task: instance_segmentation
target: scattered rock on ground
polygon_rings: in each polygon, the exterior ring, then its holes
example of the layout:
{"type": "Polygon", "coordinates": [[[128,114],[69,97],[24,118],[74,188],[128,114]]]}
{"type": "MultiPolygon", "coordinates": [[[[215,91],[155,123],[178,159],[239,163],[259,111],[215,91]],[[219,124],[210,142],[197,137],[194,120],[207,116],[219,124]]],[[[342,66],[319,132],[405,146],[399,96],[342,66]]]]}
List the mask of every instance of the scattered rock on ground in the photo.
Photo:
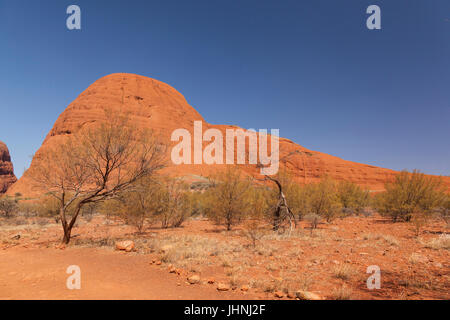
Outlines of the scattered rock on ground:
{"type": "Polygon", "coordinates": [[[191,275],[193,276],[189,276],[187,279],[187,281],[191,284],[196,284],[200,282],[200,277],[197,275],[191,275]]]}
{"type": "Polygon", "coordinates": [[[126,252],[130,252],[135,248],[135,244],[134,241],[128,240],[124,240],[126,241],[119,241],[115,243],[115,246],[117,250],[125,250],[126,252]]]}
{"type": "Polygon", "coordinates": [[[217,290],[222,291],[226,291],[230,290],[230,286],[224,283],[218,283],[217,288],[217,290]]]}
{"type": "Polygon", "coordinates": [[[301,300],[322,300],[322,298],[318,295],[308,291],[306,291],[300,290],[296,292],[296,297],[301,300]]]}
{"type": "Polygon", "coordinates": [[[177,273],[177,271],[175,267],[171,266],[169,268],[169,273],[177,273]]]}

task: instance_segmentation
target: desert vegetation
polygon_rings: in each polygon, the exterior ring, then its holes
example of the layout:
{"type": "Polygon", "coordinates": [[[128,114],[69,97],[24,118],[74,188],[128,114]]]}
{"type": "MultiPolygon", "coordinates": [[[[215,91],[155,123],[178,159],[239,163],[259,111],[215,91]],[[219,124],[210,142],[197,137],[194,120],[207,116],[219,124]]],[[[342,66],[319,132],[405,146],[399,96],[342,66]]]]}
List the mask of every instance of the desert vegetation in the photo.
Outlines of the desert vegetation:
{"type": "Polygon", "coordinates": [[[12,216],[17,211],[18,207],[18,201],[9,197],[5,196],[7,197],[0,198],[0,214],[5,217],[8,218],[12,216]]]}
{"type": "Polygon", "coordinates": [[[392,218],[393,222],[400,220],[407,221],[411,221],[416,214],[429,216],[432,211],[441,209],[447,205],[448,199],[448,195],[446,195],[439,179],[434,177],[429,177],[417,171],[411,173],[404,171],[397,175],[394,182],[386,184],[386,191],[378,195],[376,201],[376,206],[380,214],[392,218]]]}
{"type": "Polygon", "coordinates": [[[35,185],[47,191],[47,194],[58,200],[59,217],[64,231],[63,243],[69,243],[72,229],[83,207],[89,204],[101,203],[106,200],[117,197],[133,188],[139,180],[150,177],[163,167],[163,147],[155,138],[150,131],[136,130],[132,123],[128,123],[128,118],[121,116],[116,117],[109,115],[110,120],[93,129],[88,128],[68,137],[62,142],[46,153],[41,160],[42,165],[35,169],[32,174],[35,185]]]}
{"type": "MultiPolygon", "coordinates": [[[[78,231],[72,246],[114,248],[119,241],[133,239],[133,247],[128,251],[151,256],[151,264],[168,269],[170,273],[187,276],[189,284],[216,284],[219,290],[252,291],[278,298],[314,299],[319,296],[311,291],[320,292],[321,298],[336,299],[375,298],[365,287],[365,265],[378,264],[389,270],[384,279],[386,286],[380,297],[404,299],[418,292],[432,298],[449,298],[445,288],[450,280],[440,271],[447,267],[449,244],[448,226],[449,198],[438,179],[428,177],[418,172],[401,172],[393,182],[386,184],[386,191],[373,195],[367,190],[350,182],[336,181],[325,175],[318,183],[302,185],[284,171],[270,178],[255,180],[235,168],[229,168],[196,184],[162,174],[164,150],[151,133],[135,132],[125,125],[118,126],[111,122],[94,131],[87,131],[49,153],[59,165],[57,169],[44,167],[33,176],[38,186],[45,186],[46,193],[37,199],[24,199],[20,196],[0,198],[0,212],[3,231],[1,243],[6,248],[18,245],[25,238],[34,241],[43,238],[47,230],[56,230],[57,223],[63,226],[62,242],[68,245],[74,228],[78,231]],[[403,270],[395,269],[397,262],[404,266],[403,270]],[[24,228],[25,232],[17,234],[18,228],[24,228]]],[[[57,241],[58,232],[52,231],[50,239],[57,241]]]]}

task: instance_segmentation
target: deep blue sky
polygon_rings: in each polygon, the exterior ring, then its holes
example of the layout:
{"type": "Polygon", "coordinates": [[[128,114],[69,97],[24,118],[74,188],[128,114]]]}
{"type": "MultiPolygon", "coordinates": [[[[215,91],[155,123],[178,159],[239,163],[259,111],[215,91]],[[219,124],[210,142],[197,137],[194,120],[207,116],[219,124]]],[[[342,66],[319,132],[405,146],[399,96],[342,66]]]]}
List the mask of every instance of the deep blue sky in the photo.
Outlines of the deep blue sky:
{"type": "Polygon", "coordinates": [[[427,173],[450,175],[450,0],[425,0],[367,1],[363,0],[253,1],[248,0],[130,1],[93,0],[85,1],[44,0],[38,1],[0,0],[0,139],[9,145],[17,176],[21,175],[60,113],[85,89],[100,77],[117,72],[135,73],[155,78],[173,86],[212,124],[234,124],[247,128],[280,128],[280,134],[310,149],[328,153],[350,160],[395,169],[419,169],[427,173]],[[71,4],[80,5],[82,13],[82,31],[69,31],[66,27],[66,8],[71,4]],[[366,27],[366,8],[372,4],[380,5],[382,12],[382,30],[369,31],[366,27]]]}

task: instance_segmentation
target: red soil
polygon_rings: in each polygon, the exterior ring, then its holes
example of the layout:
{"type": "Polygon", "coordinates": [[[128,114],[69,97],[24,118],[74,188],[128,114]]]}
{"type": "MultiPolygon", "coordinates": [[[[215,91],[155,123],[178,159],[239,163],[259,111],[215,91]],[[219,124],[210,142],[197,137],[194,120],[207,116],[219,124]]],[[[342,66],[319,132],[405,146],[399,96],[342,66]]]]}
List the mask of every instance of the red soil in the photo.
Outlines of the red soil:
{"type": "Polygon", "coordinates": [[[92,248],[69,248],[62,250],[45,248],[35,249],[16,248],[0,252],[0,299],[132,299],[167,300],[182,299],[252,299],[251,295],[244,295],[233,292],[219,292],[210,286],[187,284],[185,280],[162,269],[155,266],[150,266],[148,257],[137,255],[126,255],[121,252],[115,252],[92,248]],[[69,290],[66,286],[67,279],[70,275],[65,273],[69,265],[78,265],[81,270],[81,290],[69,290]]]}
{"type": "Polygon", "coordinates": [[[242,299],[275,299],[274,291],[284,291],[292,294],[299,290],[307,290],[327,299],[450,299],[450,255],[445,226],[439,221],[432,221],[423,230],[419,238],[415,237],[411,223],[394,223],[375,216],[370,218],[356,217],[338,219],[329,224],[322,224],[311,236],[306,224],[302,222],[289,238],[270,233],[253,248],[242,232],[242,227],[228,233],[207,221],[188,221],[183,228],[163,230],[156,227],[148,229],[143,235],[137,235],[132,227],[124,225],[119,221],[106,223],[104,217],[97,217],[90,222],[81,220],[74,230],[75,237],[67,249],[57,249],[61,236],[60,226],[56,224],[9,226],[4,222],[1,230],[0,255],[0,299],[242,299]],[[68,290],[66,286],[66,268],[70,265],[79,265],[82,272],[82,290],[68,290]],[[381,288],[377,290],[367,290],[366,281],[369,276],[365,271],[370,264],[381,267],[381,288]],[[136,251],[128,253],[114,250],[114,241],[124,239],[136,241],[136,251]],[[200,284],[188,284],[185,279],[192,274],[200,275],[200,284]],[[229,285],[231,289],[225,293],[215,290],[219,282],[229,285]],[[437,239],[446,240],[447,244],[443,246],[429,245],[437,239]],[[240,289],[242,285],[250,287],[249,291],[244,293],[240,289]],[[177,268],[179,275],[168,271],[177,268]],[[213,280],[214,284],[208,284],[208,280],[213,280]],[[22,235],[18,240],[12,237],[22,235]]]}

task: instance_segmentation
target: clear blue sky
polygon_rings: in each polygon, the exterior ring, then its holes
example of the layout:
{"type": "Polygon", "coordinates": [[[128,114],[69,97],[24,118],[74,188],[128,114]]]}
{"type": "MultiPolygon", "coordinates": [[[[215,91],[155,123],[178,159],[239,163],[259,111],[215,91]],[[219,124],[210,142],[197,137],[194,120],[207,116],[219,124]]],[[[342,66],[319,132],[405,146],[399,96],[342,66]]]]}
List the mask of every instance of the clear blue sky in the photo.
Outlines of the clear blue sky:
{"type": "Polygon", "coordinates": [[[212,124],[234,124],[247,128],[280,128],[280,134],[310,149],[328,153],[349,160],[395,169],[419,169],[427,173],[450,175],[450,0],[408,0],[370,1],[360,0],[256,1],[250,0],[130,1],[94,0],[84,1],[44,0],[38,1],[0,0],[0,139],[9,145],[17,176],[21,175],[60,113],[85,89],[97,79],[108,74],[120,72],[135,73],[155,78],[173,86],[212,124]],[[71,4],[80,5],[82,13],[82,31],[69,31],[66,27],[66,8],[71,4]],[[369,31],[366,27],[366,8],[372,4],[380,5],[382,12],[382,30],[369,31]]]}

